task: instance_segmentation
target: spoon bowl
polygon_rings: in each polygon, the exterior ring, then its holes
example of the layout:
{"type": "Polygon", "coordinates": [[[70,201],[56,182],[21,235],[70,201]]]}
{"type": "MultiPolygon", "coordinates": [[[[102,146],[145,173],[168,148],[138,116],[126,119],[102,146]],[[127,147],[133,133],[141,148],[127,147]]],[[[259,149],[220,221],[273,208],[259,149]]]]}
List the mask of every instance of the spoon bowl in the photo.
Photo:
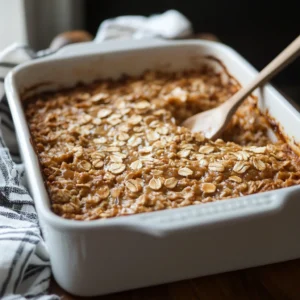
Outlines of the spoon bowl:
{"type": "Polygon", "coordinates": [[[224,126],[222,125],[226,123],[226,115],[221,107],[223,104],[222,105],[218,107],[195,115],[187,119],[182,125],[183,126],[191,129],[192,132],[195,132],[200,131],[205,133],[205,137],[209,139],[214,139],[222,133],[224,126]]]}

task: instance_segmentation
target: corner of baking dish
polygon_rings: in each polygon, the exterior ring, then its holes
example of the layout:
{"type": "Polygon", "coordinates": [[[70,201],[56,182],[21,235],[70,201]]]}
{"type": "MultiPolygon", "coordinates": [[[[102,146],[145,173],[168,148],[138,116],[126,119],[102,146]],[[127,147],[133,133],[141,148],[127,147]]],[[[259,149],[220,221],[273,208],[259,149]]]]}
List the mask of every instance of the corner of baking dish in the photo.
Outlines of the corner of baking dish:
{"type": "MultiPolygon", "coordinates": [[[[110,226],[128,226],[140,231],[143,231],[153,235],[162,235],[175,230],[185,230],[196,225],[204,225],[214,223],[232,221],[238,218],[248,216],[252,216],[276,212],[284,207],[295,191],[299,191],[300,187],[296,186],[234,199],[179,208],[148,213],[126,216],[103,220],[83,221],[68,220],[58,216],[53,213],[50,208],[48,196],[45,189],[39,189],[34,186],[44,185],[42,177],[38,176],[35,183],[30,186],[35,199],[35,203],[41,219],[50,226],[60,229],[71,230],[82,230],[110,226]]],[[[71,45],[51,56],[28,62],[12,70],[5,80],[5,85],[16,128],[21,129],[18,137],[20,144],[26,144],[24,155],[24,159],[28,174],[34,173],[34,168],[40,167],[31,147],[28,137],[30,136],[23,111],[18,103],[20,100],[17,89],[15,78],[19,72],[33,65],[52,60],[70,59],[75,56],[82,56],[115,51],[125,51],[133,49],[141,49],[145,47],[158,47],[166,45],[191,44],[199,44],[217,47],[242,61],[251,71],[256,72],[252,66],[230,47],[216,42],[192,40],[180,41],[165,41],[164,40],[149,40],[131,41],[127,43],[113,42],[106,42],[101,44],[89,43],[82,45],[71,45]]],[[[293,114],[298,113],[291,105],[287,107],[293,114]]],[[[273,93],[278,93],[275,89],[271,88],[273,93]]]]}

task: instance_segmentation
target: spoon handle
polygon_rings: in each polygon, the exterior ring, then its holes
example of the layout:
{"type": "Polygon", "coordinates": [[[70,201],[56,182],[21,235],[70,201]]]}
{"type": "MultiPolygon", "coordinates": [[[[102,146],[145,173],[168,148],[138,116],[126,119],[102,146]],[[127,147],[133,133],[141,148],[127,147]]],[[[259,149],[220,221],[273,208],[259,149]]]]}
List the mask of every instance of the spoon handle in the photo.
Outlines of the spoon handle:
{"type": "Polygon", "coordinates": [[[226,107],[230,107],[228,116],[230,119],[233,113],[234,113],[241,102],[248,96],[259,86],[265,83],[274,76],[281,70],[294,60],[300,53],[300,35],[286,48],[273,60],[259,73],[253,81],[244,88],[238,91],[230,100],[225,102],[228,106],[226,107]]]}

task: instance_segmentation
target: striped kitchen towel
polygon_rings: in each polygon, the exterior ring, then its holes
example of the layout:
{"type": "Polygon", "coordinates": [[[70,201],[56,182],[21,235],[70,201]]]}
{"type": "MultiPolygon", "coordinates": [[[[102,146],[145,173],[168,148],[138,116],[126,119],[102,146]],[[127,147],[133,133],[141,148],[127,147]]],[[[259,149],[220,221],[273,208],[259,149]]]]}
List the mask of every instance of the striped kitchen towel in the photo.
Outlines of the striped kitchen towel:
{"type": "Polygon", "coordinates": [[[54,295],[48,295],[51,272],[49,257],[39,226],[36,212],[34,207],[34,203],[25,186],[23,165],[20,162],[19,152],[9,108],[5,97],[3,84],[5,76],[12,67],[36,56],[32,51],[25,46],[19,45],[13,45],[0,53],[0,117],[1,121],[0,130],[0,299],[7,299],[11,300],[22,299],[59,299],[59,297],[54,295]]]}

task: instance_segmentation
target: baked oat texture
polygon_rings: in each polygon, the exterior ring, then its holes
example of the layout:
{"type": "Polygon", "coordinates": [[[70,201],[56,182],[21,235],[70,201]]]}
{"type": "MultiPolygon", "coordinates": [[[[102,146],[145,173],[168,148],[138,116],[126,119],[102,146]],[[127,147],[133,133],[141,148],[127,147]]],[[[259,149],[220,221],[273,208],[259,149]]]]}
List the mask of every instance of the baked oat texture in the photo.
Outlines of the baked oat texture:
{"type": "Polygon", "coordinates": [[[215,107],[226,100],[239,89],[239,85],[231,78],[227,78],[206,67],[197,71],[192,70],[173,74],[153,72],[147,72],[140,77],[125,77],[117,81],[105,80],[63,91],[40,95],[26,102],[25,109],[35,147],[55,213],[65,218],[80,220],[88,220],[147,212],[215,201],[291,186],[299,183],[300,177],[299,159],[282,140],[275,144],[268,139],[267,132],[269,125],[266,118],[258,112],[255,98],[250,98],[240,107],[222,138],[214,142],[205,139],[201,133],[193,134],[187,129],[180,126],[182,121],[194,114],[215,107]]]}

